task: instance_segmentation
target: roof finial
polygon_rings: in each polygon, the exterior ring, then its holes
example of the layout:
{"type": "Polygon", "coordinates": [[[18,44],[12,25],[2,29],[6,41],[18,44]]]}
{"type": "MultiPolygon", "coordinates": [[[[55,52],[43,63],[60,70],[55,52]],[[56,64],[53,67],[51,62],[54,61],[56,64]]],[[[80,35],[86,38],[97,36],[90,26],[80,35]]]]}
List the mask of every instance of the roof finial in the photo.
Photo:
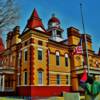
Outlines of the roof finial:
{"type": "Polygon", "coordinates": [[[52,17],[55,17],[55,13],[54,14],[53,12],[52,17]]]}
{"type": "Polygon", "coordinates": [[[38,18],[39,18],[39,16],[36,9],[34,7],[34,9],[30,17],[31,18],[35,18],[33,17],[38,18]]]}

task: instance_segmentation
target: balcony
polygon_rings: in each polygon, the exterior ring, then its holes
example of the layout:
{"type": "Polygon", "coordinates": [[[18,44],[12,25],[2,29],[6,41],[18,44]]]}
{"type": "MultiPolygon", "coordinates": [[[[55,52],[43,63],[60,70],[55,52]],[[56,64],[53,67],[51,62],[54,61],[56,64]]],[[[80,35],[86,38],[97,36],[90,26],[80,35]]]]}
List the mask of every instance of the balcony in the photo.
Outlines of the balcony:
{"type": "Polygon", "coordinates": [[[9,74],[14,74],[15,70],[15,68],[10,66],[0,66],[0,74],[4,73],[9,74]]]}
{"type": "Polygon", "coordinates": [[[10,87],[5,87],[3,90],[3,87],[0,87],[0,92],[13,92],[14,90],[14,89],[10,87]]]}
{"type": "Polygon", "coordinates": [[[87,69],[87,74],[89,69],[89,73],[92,74],[100,75],[100,67],[97,67],[89,66],[89,68],[86,66],[82,67],[84,66],[80,66],[76,67],[77,68],[73,71],[76,71],[77,74],[80,74],[84,72],[84,69],[87,69]]]}

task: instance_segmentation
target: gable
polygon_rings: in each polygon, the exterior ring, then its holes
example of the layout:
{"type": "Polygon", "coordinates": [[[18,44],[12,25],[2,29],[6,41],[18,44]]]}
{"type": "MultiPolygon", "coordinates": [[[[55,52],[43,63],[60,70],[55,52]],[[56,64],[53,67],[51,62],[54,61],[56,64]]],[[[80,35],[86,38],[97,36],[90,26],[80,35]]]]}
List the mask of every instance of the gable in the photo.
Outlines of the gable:
{"type": "Polygon", "coordinates": [[[45,32],[45,30],[41,27],[36,27],[35,29],[40,31],[45,32]]]}

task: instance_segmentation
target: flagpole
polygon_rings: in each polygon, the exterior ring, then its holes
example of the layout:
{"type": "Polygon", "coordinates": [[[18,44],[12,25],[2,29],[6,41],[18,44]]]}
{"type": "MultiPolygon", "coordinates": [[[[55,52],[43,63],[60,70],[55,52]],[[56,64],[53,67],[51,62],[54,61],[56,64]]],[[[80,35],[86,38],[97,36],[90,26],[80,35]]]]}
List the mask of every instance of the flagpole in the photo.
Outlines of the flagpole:
{"type": "Polygon", "coordinates": [[[80,3],[80,7],[81,17],[82,23],[83,31],[85,42],[86,55],[86,61],[87,67],[88,75],[90,75],[89,69],[88,56],[88,52],[87,43],[87,39],[85,31],[85,27],[84,23],[83,12],[82,3],[80,3]]]}

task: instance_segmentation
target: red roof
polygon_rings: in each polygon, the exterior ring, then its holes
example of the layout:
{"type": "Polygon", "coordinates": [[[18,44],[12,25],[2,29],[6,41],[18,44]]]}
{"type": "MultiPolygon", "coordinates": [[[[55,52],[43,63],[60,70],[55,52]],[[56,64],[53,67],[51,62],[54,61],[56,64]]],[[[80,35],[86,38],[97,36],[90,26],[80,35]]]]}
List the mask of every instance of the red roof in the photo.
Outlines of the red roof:
{"type": "Polygon", "coordinates": [[[4,50],[5,49],[1,36],[0,39],[0,52],[4,50]]]}
{"type": "Polygon", "coordinates": [[[60,23],[59,19],[54,16],[48,21],[48,24],[52,22],[55,22],[60,24],[60,23]]]}
{"type": "Polygon", "coordinates": [[[34,9],[32,14],[29,20],[28,19],[27,28],[33,29],[39,27],[40,27],[45,31],[43,24],[40,18],[39,17],[37,12],[36,9],[34,9]]]}
{"type": "Polygon", "coordinates": [[[57,26],[50,28],[47,30],[48,32],[54,29],[59,30],[63,32],[64,30],[60,28],[62,27],[55,27],[57,26]]]}
{"type": "Polygon", "coordinates": [[[39,18],[38,14],[35,8],[34,9],[30,18],[34,17],[39,18]]]}

